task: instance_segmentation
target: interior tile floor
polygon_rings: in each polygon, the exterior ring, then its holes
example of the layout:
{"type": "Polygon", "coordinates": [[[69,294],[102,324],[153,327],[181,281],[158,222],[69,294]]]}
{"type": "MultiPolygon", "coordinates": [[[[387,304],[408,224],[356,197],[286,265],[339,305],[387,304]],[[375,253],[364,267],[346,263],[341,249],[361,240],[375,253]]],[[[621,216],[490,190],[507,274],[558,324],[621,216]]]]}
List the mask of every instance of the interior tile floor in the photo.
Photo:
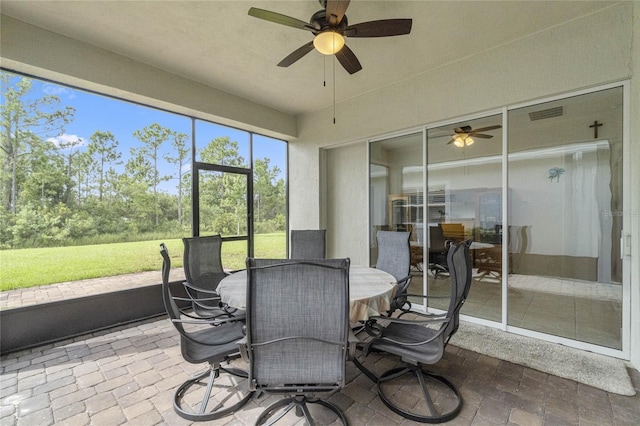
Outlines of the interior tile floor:
{"type": "MultiPolygon", "coordinates": [[[[53,344],[4,355],[0,359],[0,424],[7,425],[187,425],[192,423],[178,417],[171,406],[174,389],[191,374],[202,368],[186,363],[181,356],[177,333],[167,318],[161,317],[53,344]]],[[[637,425],[640,418],[640,392],[632,397],[619,396],[585,385],[449,345],[442,361],[432,369],[451,379],[462,393],[464,405],[459,416],[447,424],[458,425],[599,425],[637,425]]],[[[349,362],[346,388],[330,397],[341,408],[352,426],[371,425],[387,426],[416,424],[394,414],[382,404],[371,381],[349,362]]],[[[232,416],[202,424],[219,425],[251,425],[270,398],[253,400],[243,409],[232,416]]],[[[400,363],[396,357],[373,354],[364,360],[365,365],[380,373],[400,363]]],[[[406,400],[414,397],[411,385],[397,387],[398,397],[406,400]]],[[[640,373],[632,368],[629,373],[636,391],[640,391],[640,373]]],[[[281,424],[301,424],[297,418],[281,424]]]]}
{"type": "MultiPolygon", "coordinates": [[[[512,274],[509,278],[508,302],[509,306],[508,325],[615,349],[621,350],[622,298],[621,286],[544,277],[512,274]]],[[[502,298],[501,279],[480,274],[474,278],[468,298],[462,310],[462,314],[497,322],[502,322],[502,298]]],[[[436,278],[429,274],[428,283],[430,291],[436,295],[449,295],[449,278],[445,275],[440,275],[436,278]]],[[[422,293],[422,274],[414,273],[411,292],[422,293]]],[[[446,309],[447,300],[432,299],[431,307],[446,309]]]]}

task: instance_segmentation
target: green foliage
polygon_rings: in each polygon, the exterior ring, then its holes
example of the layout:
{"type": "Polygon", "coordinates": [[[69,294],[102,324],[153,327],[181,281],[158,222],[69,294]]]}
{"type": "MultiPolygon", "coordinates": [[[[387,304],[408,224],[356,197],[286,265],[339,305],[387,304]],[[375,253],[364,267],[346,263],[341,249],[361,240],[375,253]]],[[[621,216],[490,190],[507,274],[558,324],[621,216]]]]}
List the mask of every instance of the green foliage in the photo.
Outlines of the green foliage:
{"type": "MultiPolygon", "coordinates": [[[[187,235],[191,232],[191,181],[189,135],[153,123],[140,128],[131,135],[139,141],[139,145],[131,149],[131,157],[123,164],[120,143],[111,131],[96,128],[85,145],[82,139],[61,138],[67,125],[74,120],[75,108],[62,104],[59,98],[48,94],[36,99],[31,93],[32,83],[31,79],[0,71],[2,102],[0,106],[0,255],[4,256],[15,249],[35,250],[35,258],[42,255],[38,248],[83,246],[82,250],[60,250],[66,257],[57,258],[59,269],[66,269],[78,258],[84,258],[86,272],[75,274],[75,278],[117,273],[133,268],[122,268],[103,255],[85,259],[84,254],[93,251],[92,245],[150,240],[187,235]],[[177,193],[171,194],[159,190],[159,183],[170,179],[176,182],[177,193]],[[172,166],[171,175],[161,175],[158,163],[162,158],[172,166]],[[97,267],[96,263],[107,263],[105,267],[97,267]]],[[[254,159],[253,182],[254,200],[247,200],[247,181],[244,175],[205,171],[200,174],[200,204],[201,232],[228,235],[247,235],[247,202],[253,202],[255,230],[260,233],[284,234],[286,223],[286,189],[278,167],[271,167],[269,158],[254,159]]],[[[248,160],[239,155],[239,143],[225,136],[213,139],[199,150],[198,156],[202,162],[244,168],[249,168],[248,160]]],[[[12,270],[17,275],[30,275],[31,266],[21,258],[9,266],[3,258],[2,270],[12,270]]],[[[59,274],[40,269],[40,284],[51,282],[49,278],[59,274]]],[[[237,252],[237,267],[242,267],[247,247],[237,252]]],[[[138,252],[127,253],[132,263],[140,262],[138,252]]],[[[155,267],[157,267],[157,247],[153,247],[155,267]]]]}

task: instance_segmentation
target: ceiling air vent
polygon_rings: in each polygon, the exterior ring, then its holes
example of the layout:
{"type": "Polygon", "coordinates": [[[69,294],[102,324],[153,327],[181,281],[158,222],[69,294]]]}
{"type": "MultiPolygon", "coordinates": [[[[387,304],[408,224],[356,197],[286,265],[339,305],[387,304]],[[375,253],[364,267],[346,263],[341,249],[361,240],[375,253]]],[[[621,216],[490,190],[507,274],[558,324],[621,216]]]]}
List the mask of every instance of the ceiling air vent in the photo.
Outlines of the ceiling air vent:
{"type": "Polygon", "coordinates": [[[533,121],[561,116],[563,115],[563,106],[558,106],[560,107],[556,107],[538,111],[530,112],[529,115],[531,121],[533,121]]]}

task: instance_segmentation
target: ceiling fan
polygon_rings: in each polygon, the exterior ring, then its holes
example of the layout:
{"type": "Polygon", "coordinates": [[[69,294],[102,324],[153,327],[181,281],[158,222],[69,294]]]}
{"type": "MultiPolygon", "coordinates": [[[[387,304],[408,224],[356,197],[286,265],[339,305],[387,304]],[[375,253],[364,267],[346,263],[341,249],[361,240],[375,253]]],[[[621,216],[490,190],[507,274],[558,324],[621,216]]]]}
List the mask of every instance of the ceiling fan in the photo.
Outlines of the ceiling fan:
{"type": "Polygon", "coordinates": [[[412,19],[388,19],[364,22],[357,24],[349,25],[345,13],[351,0],[318,0],[324,9],[313,14],[308,23],[298,19],[270,11],[251,7],[247,13],[251,16],[279,24],[311,32],[315,36],[314,40],[298,48],[277,64],[281,67],[287,67],[296,62],[315,48],[320,52],[326,55],[335,55],[342,66],[352,75],[363,68],[354,53],[345,43],[344,37],[384,37],[402,35],[411,33],[412,19]]]}
{"type": "Polygon", "coordinates": [[[473,137],[479,138],[488,139],[493,137],[493,135],[484,134],[479,132],[484,132],[493,130],[498,129],[502,127],[500,124],[476,129],[474,129],[470,126],[465,126],[459,127],[454,129],[454,133],[451,140],[447,144],[453,144],[458,147],[462,147],[470,145],[474,143],[473,137]]]}

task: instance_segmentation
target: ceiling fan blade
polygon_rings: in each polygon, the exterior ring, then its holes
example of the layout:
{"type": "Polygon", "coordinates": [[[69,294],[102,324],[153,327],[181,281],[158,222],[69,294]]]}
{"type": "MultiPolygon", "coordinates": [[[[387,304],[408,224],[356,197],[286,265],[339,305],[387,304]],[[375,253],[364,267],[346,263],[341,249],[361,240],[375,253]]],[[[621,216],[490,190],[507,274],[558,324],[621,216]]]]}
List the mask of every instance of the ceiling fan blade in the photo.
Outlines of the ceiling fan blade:
{"type": "Polygon", "coordinates": [[[326,5],[326,18],[331,26],[336,26],[341,22],[348,7],[351,0],[327,0],[326,5]]]}
{"type": "Polygon", "coordinates": [[[486,139],[493,138],[493,135],[480,134],[476,133],[472,133],[468,135],[471,136],[475,138],[481,138],[486,139]]]}
{"type": "Polygon", "coordinates": [[[313,40],[297,49],[290,54],[286,57],[279,63],[277,65],[281,67],[287,67],[291,65],[313,50],[314,49],[313,40]]]}
{"type": "Polygon", "coordinates": [[[389,19],[385,20],[381,20],[365,22],[348,26],[344,29],[344,35],[348,37],[384,37],[402,35],[410,33],[412,25],[412,19],[389,19]]]}
{"type": "Polygon", "coordinates": [[[289,26],[295,28],[311,31],[315,31],[317,29],[305,22],[298,19],[270,11],[251,7],[248,12],[249,15],[254,17],[272,22],[283,25],[289,26]]]}
{"type": "Polygon", "coordinates": [[[471,133],[481,132],[493,130],[498,129],[502,127],[501,125],[495,125],[491,126],[475,129],[472,130],[471,133]]]}
{"type": "Polygon", "coordinates": [[[453,138],[448,142],[447,141],[447,145],[452,143],[456,140],[453,138]]]}
{"type": "Polygon", "coordinates": [[[362,66],[353,52],[348,46],[344,45],[342,49],[335,54],[336,58],[349,74],[353,74],[361,70],[362,66]]]}

